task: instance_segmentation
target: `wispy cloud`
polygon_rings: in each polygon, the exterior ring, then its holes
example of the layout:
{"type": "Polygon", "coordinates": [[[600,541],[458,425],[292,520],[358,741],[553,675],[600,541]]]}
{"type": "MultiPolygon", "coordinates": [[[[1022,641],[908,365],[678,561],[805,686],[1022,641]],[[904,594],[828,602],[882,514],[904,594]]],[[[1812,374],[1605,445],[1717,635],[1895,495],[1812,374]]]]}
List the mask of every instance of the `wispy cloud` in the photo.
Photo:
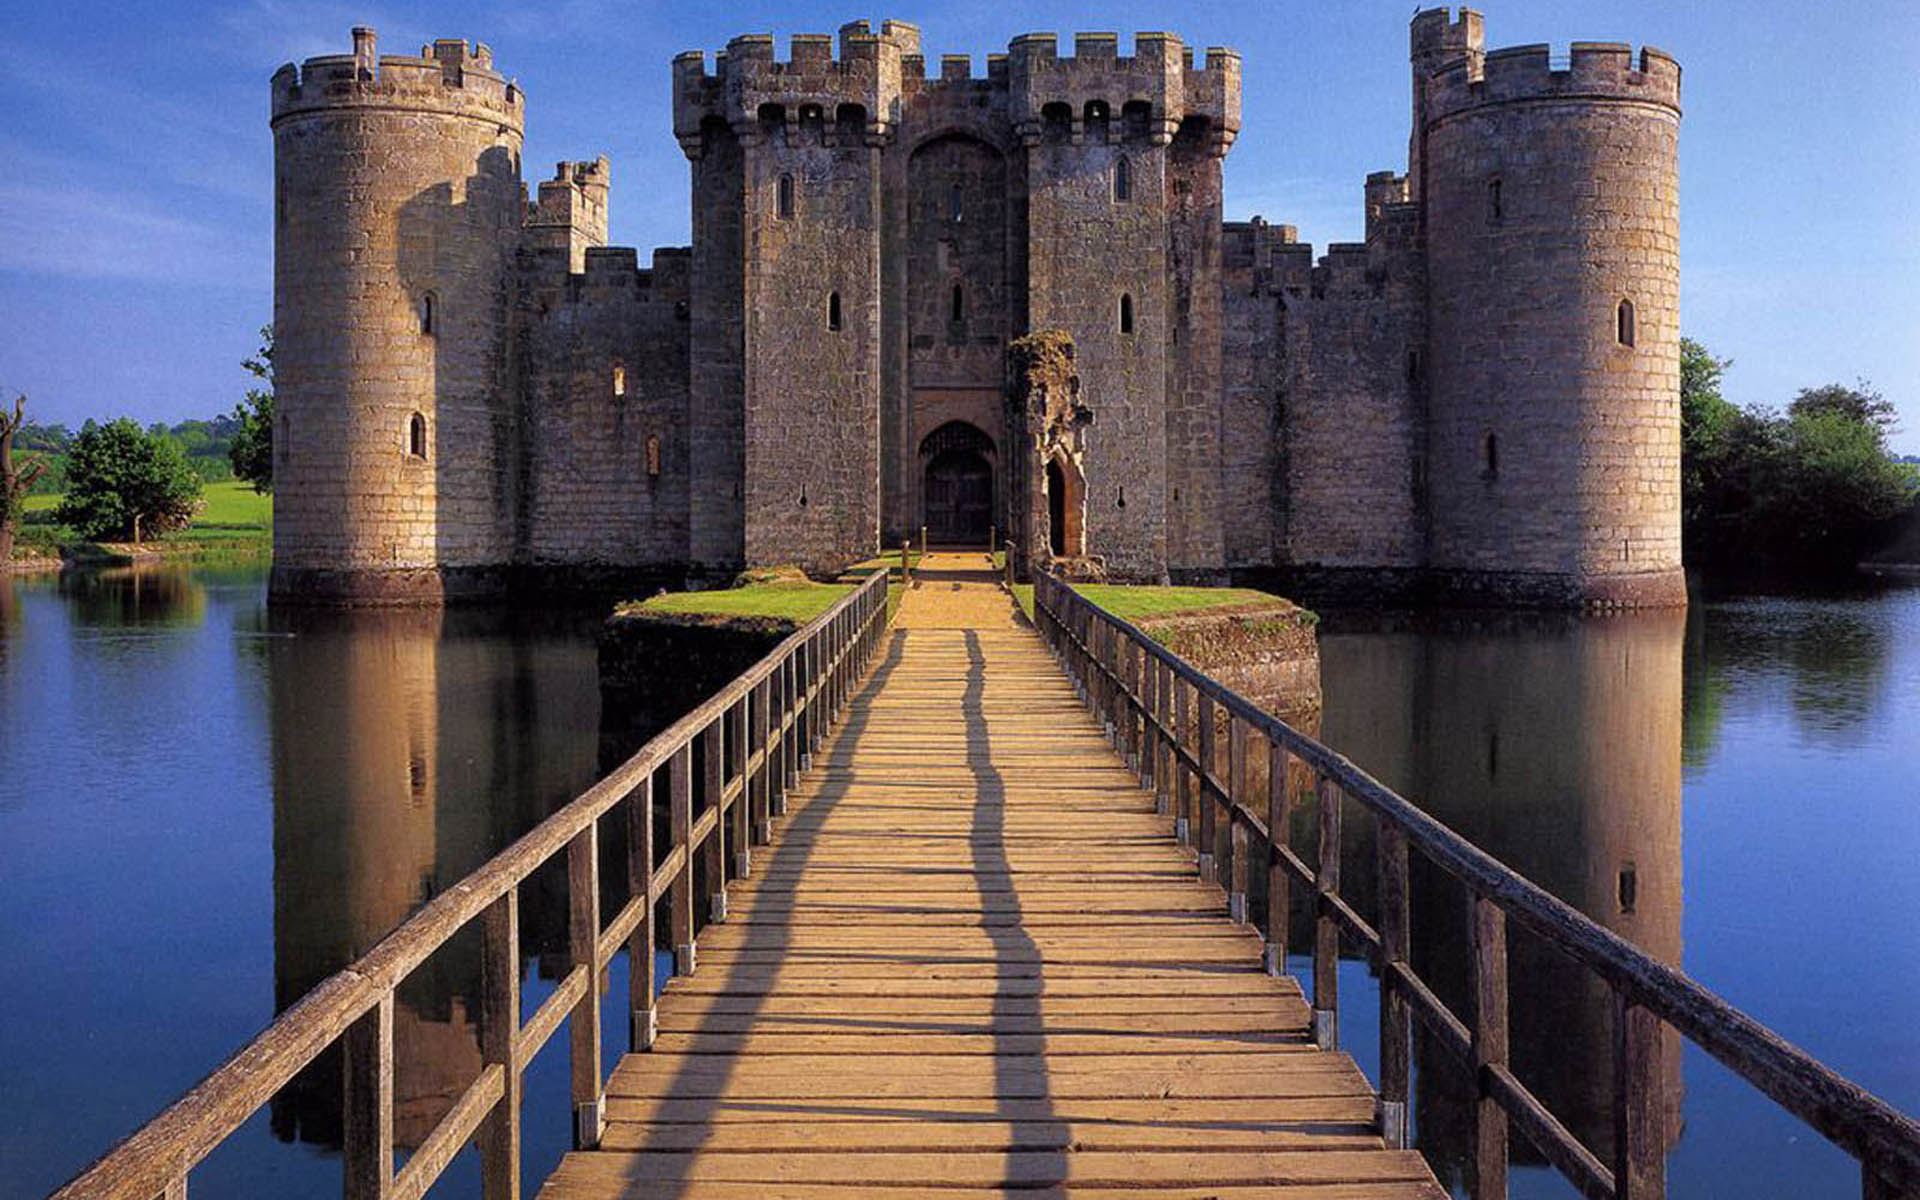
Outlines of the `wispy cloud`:
{"type": "Polygon", "coordinates": [[[258,238],[236,237],[232,226],[162,208],[148,198],[38,179],[30,185],[18,181],[0,182],[0,270],[78,279],[125,279],[216,287],[257,287],[271,274],[271,244],[264,232],[258,238]]]}

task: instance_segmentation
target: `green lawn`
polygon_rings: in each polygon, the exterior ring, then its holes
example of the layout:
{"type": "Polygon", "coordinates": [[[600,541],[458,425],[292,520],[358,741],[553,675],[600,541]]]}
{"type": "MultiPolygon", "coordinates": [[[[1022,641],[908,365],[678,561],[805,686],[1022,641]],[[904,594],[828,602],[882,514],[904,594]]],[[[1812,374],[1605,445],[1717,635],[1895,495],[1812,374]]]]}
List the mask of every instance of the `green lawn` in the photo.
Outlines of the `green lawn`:
{"type": "Polygon", "coordinates": [[[740,587],[701,591],[665,593],[636,604],[622,605],[618,611],[624,614],[649,612],[781,619],[803,624],[822,614],[838,600],[852,590],[852,585],[783,580],[740,587]]]}
{"type": "Polygon", "coordinates": [[[1254,589],[1231,588],[1077,584],[1075,590],[1091,602],[1116,616],[1129,621],[1178,614],[1219,607],[1288,603],[1280,598],[1254,589]]]}
{"type": "MultiPolygon", "coordinates": [[[[156,550],[193,554],[231,555],[268,552],[271,544],[273,497],[259,494],[240,480],[205,484],[202,496],[203,507],[188,527],[148,544],[156,550]]],[[[79,542],[78,537],[66,526],[33,520],[34,514],[49,514],[63,500],[61,495],[45,494],[26,496],[23,507],[28,519],[19,527],[17,553],[31,551],[50,555],[56,553],[58,545],[79,542]]]]}

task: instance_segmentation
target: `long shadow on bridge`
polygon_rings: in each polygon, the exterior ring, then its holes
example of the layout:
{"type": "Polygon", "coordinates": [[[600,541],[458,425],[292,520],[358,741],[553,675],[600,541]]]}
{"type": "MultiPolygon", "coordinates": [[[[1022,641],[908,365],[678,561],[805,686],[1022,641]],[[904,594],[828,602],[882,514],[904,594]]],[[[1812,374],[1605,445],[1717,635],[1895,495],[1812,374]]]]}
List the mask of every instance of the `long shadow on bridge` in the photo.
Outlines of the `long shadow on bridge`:
{"type": "Polygon", "coordinates": [[[1022,1042],[1036,1043],[1036,1050],[1044,1050],[1044,1040],[1025,1032],[1041,1030],[1044,983],[1039,947],[1025,928],[1017,885],[1006,845],[1007,788],[992,760],[992,743],[985,710],[985,657],[977,631],[965,633],[968,664],[963,709],[967,732],[967,764],[973,778],[972,862],[984,929],[1001,972],[991,1008],[995,1047],[996,1111],[1008,1125],[1009,1141],[1004,1177],[1008,1192],[1017,1181],[1021,1187],[1058,1185],[1067,1179],[1068,1126],[1056,1116],[1043,1052],[1021,1057],[1014,1050],[1022,1042]],[[1007,880],[1005,911],[1011,920],[1003,925],[985,917],[993,905],[986,882],[999,877],[1007,880]],[[1034,963],[1034,985],[1028,990],[1012,984],[1015,974],[1010,965],[1034,963]]]}
{"type": "MultiPolygon", "coordinates": [[[[965,633],[967,672],[962,703],[966,734],[966,761],[972,777],[971,870],[998,980],[990,1003],[995,1069],[995,1119],[1009,1134],[1003,1174],[1009,1190],[1065,1181],[1068,1137],[1065,1123],[1056,1118],[1041,1053],[1039,947],[1024,928],[1006,844],[1007,788],[994,760],[986,707],[986,658],[977,633],[965,633]]],[[[763,886],[738,916],[749,924],[723,985],[689,1039],[684,1063],[659,1097],[635,1169],[649,1196],[682,1197],[699,1179],[695,1161],[722,1115],[760,1114],[770,1121],[824,1117],[857,1120],[979,1120],[979,1112],[908,1104],[877,1106],[795,1098],[733,1099],[726,1095],[744,1056],[733,1052],[774,997],[776,973],[793,950],[794,922],[801,917],[796,892],[763,886]]],[[[798,878],[810,865],[828,822],[862,781],[852,764],[876,717],[872,704],[901,666],[907,633],[895,631],[882,662],[849,704],[843,721],[814,765],[824,776],[821,786],[786,819],[762,867],[766,884],[798,878]]],[[[781,1026],[942,1035],[980,1032],[973,1017],[889,1018],[782,1012],[781,1026]]],[[[853,920],[864,914],[939,913],[939,893],[889,904],[882,895],[830,905],[853,920]]],[[[854,951],[834,955],[843,962],[923,962],[925,957],[854,951]]],[[[951,875],[953,867],[916,868],[893,863],[902,875],[951,875]]]]}

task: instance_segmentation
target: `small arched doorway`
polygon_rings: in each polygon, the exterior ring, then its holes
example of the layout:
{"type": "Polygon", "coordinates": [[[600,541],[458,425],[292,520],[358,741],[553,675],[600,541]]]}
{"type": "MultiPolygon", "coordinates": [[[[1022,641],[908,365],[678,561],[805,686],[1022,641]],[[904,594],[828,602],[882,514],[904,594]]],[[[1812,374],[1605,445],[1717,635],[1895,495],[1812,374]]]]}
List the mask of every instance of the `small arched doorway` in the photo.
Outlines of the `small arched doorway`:
{"type": "Polygon", "coordinates": [[[924,439],[920,450],[924,463],[923,494],[923,521],[929,541],[951,545],[985,545],[992,536],[994,483],[992,459],[995,451],[991,439],[974,425],[955,420],[940,427],[924,439]]]}
{"type": "Polygon", "coordinates": [[[1056,557],[1079,557],[1085,555],[1083,481],[1076,465],[1056,455],[1047,459],[1045,470],[1048,514],[1048,541],[1052,555],[1056,557]]]}

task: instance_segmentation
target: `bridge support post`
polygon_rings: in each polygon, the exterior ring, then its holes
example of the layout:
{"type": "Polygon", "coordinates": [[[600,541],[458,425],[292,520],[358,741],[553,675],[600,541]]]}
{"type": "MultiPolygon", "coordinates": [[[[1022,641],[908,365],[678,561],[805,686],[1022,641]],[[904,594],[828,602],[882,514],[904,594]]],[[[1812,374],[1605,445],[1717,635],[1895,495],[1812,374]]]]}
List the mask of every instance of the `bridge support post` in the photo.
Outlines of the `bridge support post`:
{"type": "Polygon", "coordinates": [[[1615,991],[1614,1142],[1615,1200],[1664,1200],[1665,1186],[1660,1075],[1661,1031],[1659,1017],[1615,991]]]}
{"type": "Polygon", "coordinates": [[[689,840],[692,822],[691,746],[690,742],[674,752],[670,761],[670,809],[671,851],[678,850],[682,853],[680,866],[669,886],[672,943],[675,948],[675,974],[683,976],[694,974],[696,966],[696,953],[694,940],[693,891],[694,858],[689,840]]]}
{"type": "Polygon", "coordinates": [[[1284,864],[1283,851],[1287,846],[1292,814],[1292,796],[1289,777],[1289,754],[1282,743],[1275,741],[1269,743],[1267,922],[1266,970],[1271,976],[1285,975],[1291,916],[1291,880],[1284,864]]]}
{"type": "Polygon", "coordinates": [[[573,838],[568,847],[569,903],[569,973],[585,972],[584,989],[568,1018],[570,1070],[574,1117],[574,1148],[582,1150],[598,1148],[604,1126],[600,1047],[601,1038],[600,985],[602,964],[598,956],[598,925],[600,904],[598,822],[590,822],[573,838]]]}
{"type": "MultiPolygon", "coordinates": [[[[657,1035],[655,960],[656,932],[656,905],[647,902],[636,930],[628,941],[630,1051],[650,1050],[657,1035]]],[[[641,780],[627,799],[628,860],[627,871],[629,896],[642,897],[649,895],[654,858],[652,804],[652,774],[641,780]]]]}
{"type": "Polygon", "coordinates": [[[1341,790],[1333,779],[1322,775],[1318,781],[1319,848],[1315,882],[1317,895],[1313,984],[1314,1030],[1316,1042],[1324,1050],[1338,1047],[1338,957],[1340,930],[1333,908],[1340,884],[1341,816],[1341,790]]]}
{"type": "Polygon", "coordinates": [[[1377,891],[1380,916],[1381,954],[1380,979],[1380,1121],[1382,1136],[1389,1148],[1404,1149],[1408,1143],[1408,1109],[1411,1069],[1411,1011],[1396,971],[1407,966],[1410,958],[1410,907],[1408,877],[1408,843],[1403,827],[1385,820],[1377,822],[1377,891]]]}
{"type": "Polygon", "coordinates": [[[520,1023],[519,982],[519,916],[517,888],[509,888],[483,915],[482,987],[480,1029],[482,1059],[488,1068],[499,1067],[503,1072],[503,1091],[492,1112],[481,1125],[478,1141],[481,1152],[483,1197],[487,1200],[518,1200],[521,1194],[521,1131],[520,1127],[521,1069],[513,1050],[520,1023]]]}
{"type": "Polygon", "coordinates": [[[1476,1200],[1504,1200],[1507,1195],[1508,1123],[1505,1111],[1491,1093],[1489,1082],[1490,1069],[1508,1066],[1508,967],[1504,913],[1488,899],[1475,893],[1471,901],[1470,931],[1471,965],[1471,1056],[1477,1094],[1473,1112],[1473,1133],[1476,1200]]]}
{"type": "Polygon", "coordinates": [[[1197,865],[1200,881],[1211,884],[1217,882],[1215,855],[1217,846],[1215,781],[1217,777],[1217,759],[1214,700],[1210,694],[1202,690],[1197,697],[1199,759],[1196,800],[1198,806],[1197,865]]]}

